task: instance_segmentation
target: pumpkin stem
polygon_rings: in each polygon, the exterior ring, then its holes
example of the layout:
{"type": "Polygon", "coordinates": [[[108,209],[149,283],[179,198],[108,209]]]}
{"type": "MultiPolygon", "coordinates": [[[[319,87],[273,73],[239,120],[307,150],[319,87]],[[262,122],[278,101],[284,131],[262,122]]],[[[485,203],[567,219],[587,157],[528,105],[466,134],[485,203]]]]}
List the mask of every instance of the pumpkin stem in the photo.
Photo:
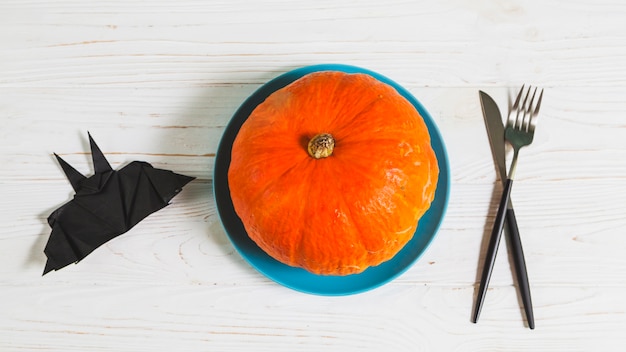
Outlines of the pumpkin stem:
{"type": "Polygon", "coordinates": [[[311,139],[308,144],[308,152],[310,156],[316,159],[324,158],[330,156],[334,150],[335,141],[331,134],[326,133],[318,134],[311,139]]]}

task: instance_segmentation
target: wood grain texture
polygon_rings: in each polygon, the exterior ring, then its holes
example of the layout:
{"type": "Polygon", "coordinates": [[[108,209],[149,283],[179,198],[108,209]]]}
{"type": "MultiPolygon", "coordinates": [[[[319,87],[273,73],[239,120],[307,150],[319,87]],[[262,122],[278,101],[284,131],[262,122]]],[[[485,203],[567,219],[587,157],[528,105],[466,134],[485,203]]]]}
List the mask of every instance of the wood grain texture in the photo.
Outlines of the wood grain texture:
{"type": "Polygon", "coordinates": [[[5,0],[0,3],[0,313],[0,351],[387,351],[621,351],[626,341],[626,256],[626,47],[625,2],[617,0],[537,1],[304,1],[139,1],[5,0]],[[299,293],[276,284],[253,269],[235,250],[223,229],[213,199],[213,166],[221,134],[239,105],[262,84],[288,70],[305,65],[331,62],[362,66],[387,76],[410,90],[432,114],[446,143],[452,173],[451,197],[447,213],[435,241],[413,267],[391,283],[366,293],[342,297],[322,297],[299,293]],[[115,168],[138,159],[197,178],[168,207],[152,215],[124,235],[110,241],[79,263],[42,277],[49,228],[45,220],[52,210],[72,198],[72,190],[52,156],[55,151],[85,174],[92,174],[86,131],[90,131],[115,168]],[[504,113],[523,82],[547,88],[533,145],[521,151],[513,197],[523,242],[535,308],[536,330],[527,330],[503,242],[479,323],[470,323],[475,287],[501,190],[492,161],[478,97],[478,89],[491,94],[504,113]]]}

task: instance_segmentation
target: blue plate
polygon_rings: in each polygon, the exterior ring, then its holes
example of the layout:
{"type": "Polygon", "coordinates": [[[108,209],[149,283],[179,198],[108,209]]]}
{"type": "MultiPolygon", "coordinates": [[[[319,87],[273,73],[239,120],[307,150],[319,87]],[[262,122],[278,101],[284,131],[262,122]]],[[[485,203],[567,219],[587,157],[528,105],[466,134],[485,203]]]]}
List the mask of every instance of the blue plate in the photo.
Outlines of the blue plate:
{"type": "Polygon", "coordinates": [[[280,284],[298,291],[321,295],[345,295],[354,294],[369,290],[387,283],[404,272],[422,255],[434,238],[444,217],[449,197],[450,181],[448,158],[444,143],[434,121],[421,103],[405,89],[391,80],[377,73],[358,67],[334,64],[326,64],[303,67],[283,74],[262,86],[247,99],[235,113],[225,130],[216,154],[214,176],[214,192],[218,213],[227,234],[238,252],[255,268],[264,275],[280,284]],[[252,111],[272,93],[309,73],[329,70],[350,73],[364,73],[390,85],[414,105],[424,119],[430,133],[432,146],[437,156],[440,173],[434,200],[430,208],[420,220],[414,236],[392,259],[375,267],[371,267],[361,273],[344,276],[325,276],[312,274],[305,270],[283,264],[270,257],[249,238],[240,219],[235,212],[230,195],[227,175],[231,159],[232,144],[240,128],[252,111]]]}

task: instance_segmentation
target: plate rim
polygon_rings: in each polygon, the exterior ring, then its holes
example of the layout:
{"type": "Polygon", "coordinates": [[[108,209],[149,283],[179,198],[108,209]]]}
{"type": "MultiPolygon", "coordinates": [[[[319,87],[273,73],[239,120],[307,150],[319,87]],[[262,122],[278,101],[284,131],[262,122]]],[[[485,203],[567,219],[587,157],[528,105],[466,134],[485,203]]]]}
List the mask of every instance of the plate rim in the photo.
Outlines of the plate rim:
{"type": "MultiPolygon", "coordinates": [[[[233,114],[225,128],[218,145],[213,172],[213,194],[218,216],[224,230],[232,245],[248,264],[264,276],[281,285],[303,293],[327,296],[341,296],[361,293],[381,286],[395,279],[413,266],[428,249],[436,237],[447,211],[450,194],[450,179],[449,158],[444,141],[437,125],[428,111],[407,89],[385,76],[371,70],[356,66],[343,64],[316,64],[297,68],[284,72],[260,86],[244,100],[233,114]],[[436,153],[440,172],[437,189],[431,207],[421,219],[428,219],[430,231],[427,238],[419,244],[417,252],[404,261],[400,267],[390,271],[389,275],[380,275],[389,264],[385,266],[385,263],[393,263],[395,257],[375,267],[370,267],[361,273],[342,276],[317,275],[300,268],[292,267],[277,261],[261,250],[248,236],[236,212],[229,212],[222,203],[222,198],[227,197],[230,205],[232,205],[228,186],[227,171],[218,169],[230,165],[232,142],[228,137],[229,133],[234,133],[233,141],[241,126],[247,119],[250,113],[270,94],[309,73],[332,70],[348,73],[365,73],[384,83],[390,85],[411,103],[423,117],[431,137],[431,144],[436,153]],[[248,241],[245,245],[256,247],[255,253],[249,253],[242,244],[235,239],[229,228],[230,221],[225,221],[225,215],[234,216],[236,225],[241,227],[248,241]],[[293,278],[297,276],[308,277],[312,280],[324,282],[328,285],[332,285],[335,289],[305,287],[296,283],[293,278]],[[282,270],[282,274],[261,266],[265,260],[267,265],[273,265],[282,270]],[[379,279],[371,279],[365,284],[357,284],[358,279],[373,275],[379,279]],[[425,215],[437,209],[435,220],[425,215]],[[354,283],[343,289],[336,289],[343,283],[354,283]],[[432,208],[435,203],[440,209],[432,208]],[[223,181],[221,173],[226,174],[223,181]],[[218,188],[225,185],[226,190],[218,188]],[[292,277],[291,281],[285,278],[292,277]],[[231,131],[236,127],[236,131],[231,131]]],[[[413,237],[397,255],[404,252],[415,240],[420,229],[419,224],[413,237]]]]}

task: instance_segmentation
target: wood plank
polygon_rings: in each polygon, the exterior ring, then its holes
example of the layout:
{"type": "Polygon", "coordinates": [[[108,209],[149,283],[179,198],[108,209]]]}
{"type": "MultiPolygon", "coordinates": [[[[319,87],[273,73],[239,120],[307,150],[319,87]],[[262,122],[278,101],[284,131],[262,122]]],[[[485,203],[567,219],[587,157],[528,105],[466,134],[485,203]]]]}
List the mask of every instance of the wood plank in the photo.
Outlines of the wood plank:
{"type": "MultiPolygon", "coordinates": [[[[108,278],[120,282],[160,282],[165,279],[178,282],[223,283],[234,285],[246,282],[270,282],[249,266],[233,248],[219,220],[213,199],[211,183],[193,181],[172,201],[172,205],[150,216],[127,233],[107,243],[78,264],[40,278],[45,262],[43,250],[50,231],[45,219],[53,209],[70,199],[72,191],[68,185],[57,183],[46,185],[39,182],[25,190],[22,186],[1,185],[5,198],[0,204],[9,222],[0,223],[0,281],[6,284],[37,282],[92,282],[108,278]]],[[[589,193],[603,193],[597,204],[589,203],[590,212],[579,214],[578,203],[591,200],[587,193],[582,193],[576,198],[564,198],[562,194],[575,187],[575,183],[535,184],[522,191],[531,195],[515,197],[518,219],[533,287],[585,285],[591,281],[596,286],[624,286],[623,276],[626,272],[622,231],[626,226],[623,208],[602,209],[603,202],[617,203],[623,195],[605,187],[589,193]],[[536,200],[540,195],[543,202],[537,204],[536,200]]],[[[402,283],[468,286],[476,282],[487,238],[491,231],[497,201],[489,196],[491,187],[471,185],[455,185],[448,212],[437,238],[418,263],[397,280],[402,283]]],[[[511,286],[512,277],[505,249],[501,249],[491,283],[492,286],[511,286]]]]}
{"type": "MultiPolygon", "coordinates": [[[[63,177],[52,156],[53,151],[62,155],[80,171],[89,174],[91,170],[86,132],[90,130],[113,165],[120,165],[135,160],[145,160],[157,167],[169,168],[203,179],[212,179],[214,157],[224,129],[241,103],[259,87],[255,83],[243,84],[229,84],[202,89],[188,88],[0,88],[0,96],[11,104],[0,104],[0,114],[7,116],[0,134],[5,141],[0,147],[0,161],[9,167],[0,169],[0,176],[5,180],[59,179],[63,177]]],[[[523,151],[518,176],[519,180],[560,180],[564,177],[594,180],[620,180],[626,172],[624,163],[614,163],[626,156],[626,130],[620,111],[626,111],[626,104],[623,99],[626,89],[602,88],[548,88],[535,143],[523,151]]],[[[407,85],[408,89],[426,106],[441,131],[449,153],[454,182],[491,182],[495,176],[477,94],[478,89],[485,90],[497,100],[504,114],[507,110],[507,103],[519,87],[435,88],[407,85]]]]}
{"type": "Polygon", "coordinates": [[[114,350],[127,351],[175,350],[206,350],[220,346],[220,350],[291,351],[297,346],[297,350],[314,351],[322,347],[330,351],[392,349],[396,351],[427,351],[435,346],[447,350],[527,351],[538,345],[545,351],[587,351],[591,350],[618,351],[625,340],[622,334],[614,334],[626,324],[623,298],[626,288],[541,287],[535,290],[537,328],[533,331],[524,327],[514,291],[509,288],[494,288],[489,291],[485,308],[478,324],[469,323],[472,289],[467,287],[453,287],[422,285],[394,285],[356,296],[342,297],[320,297],[298,293],[275,286],[253,285],[210,285],[191,283],[117,284],[105,281],[97,284],[76,282],[62,285],[6,286],[1,292],[12,300],[0,300],[0,308],[11,320],[0,319],[0,346],[3,350],[24,351],[43,349],[50,351],[114,350]]]}
{"type": "Polygon", "coordinates": [[[409,83],[433,86],[472,86],[476,84],[498,85],[509,81],[520,85],[528,80],[546,86],[621,86],[626,74],[624,59],[626,47],[613,44],[625,42],[626,26],[621,15],[624,5],[617,0],[587,6],[584,2],[571,7],[535,1],[521,5],[511,3],[500,6],[451,2],[438,2],[422,6],[403,1],[381,4],[347,2],[339,6],[329,1],[309,5],[303,2],[290,6],[277,2],[244,2],[199,4],[195,2],[157,2],[148,8],[134,3],[105,2],[100,6],[77,6],[74,1],[20,3],[10,2],[5,5],[3,28],[12,28],[2,36],[5,50],[0,86],[11,87],[21,86],[42,87],[99,85],[132,86],[181,86],[212,84],[224,82],[246,83],[253,77],[255,83],[263,83],[268,76],[301,65],[324,62],[341,62],[367,66],[392,76],[409,78],[409,83]],[[454,26],[442,25],[442,17],[454,19],[454,26]]]}

